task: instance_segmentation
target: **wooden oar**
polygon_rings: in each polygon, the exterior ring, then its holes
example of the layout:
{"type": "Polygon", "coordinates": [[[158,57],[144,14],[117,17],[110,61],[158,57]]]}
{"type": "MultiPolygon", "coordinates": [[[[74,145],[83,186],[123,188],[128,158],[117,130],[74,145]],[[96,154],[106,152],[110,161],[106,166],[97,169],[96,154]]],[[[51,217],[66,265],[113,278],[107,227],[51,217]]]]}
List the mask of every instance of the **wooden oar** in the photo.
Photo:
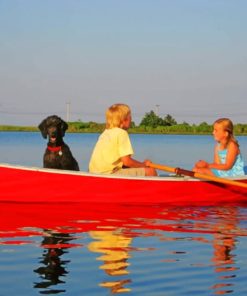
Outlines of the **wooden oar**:
{"type": "Polygon", "coordinates": [[[209,175],[198,173],[192,171],[179,168],[176,168],[163,165],[157,164],[150,162],[148,166],[156,169],[165,171],[177,174],[178,175],[183,175],[205,180],[230,185],[241,187],[247,189],[247,184],[242,182],[237,181],[209,175]]]}

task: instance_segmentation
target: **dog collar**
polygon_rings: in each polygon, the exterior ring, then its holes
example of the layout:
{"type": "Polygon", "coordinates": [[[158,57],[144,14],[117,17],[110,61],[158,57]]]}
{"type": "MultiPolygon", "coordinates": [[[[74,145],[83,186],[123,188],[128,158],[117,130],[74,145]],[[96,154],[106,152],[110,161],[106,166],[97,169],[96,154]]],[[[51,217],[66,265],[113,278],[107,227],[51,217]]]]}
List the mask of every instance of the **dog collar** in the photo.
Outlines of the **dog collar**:
{"type": "Polygon", "coordinates": [[[54,147],[48,146],[47,145],[47,149],[50,151],[54,152],[58,152],[59,150],[59,155],[62,155],[61,146],[54,147]]]}

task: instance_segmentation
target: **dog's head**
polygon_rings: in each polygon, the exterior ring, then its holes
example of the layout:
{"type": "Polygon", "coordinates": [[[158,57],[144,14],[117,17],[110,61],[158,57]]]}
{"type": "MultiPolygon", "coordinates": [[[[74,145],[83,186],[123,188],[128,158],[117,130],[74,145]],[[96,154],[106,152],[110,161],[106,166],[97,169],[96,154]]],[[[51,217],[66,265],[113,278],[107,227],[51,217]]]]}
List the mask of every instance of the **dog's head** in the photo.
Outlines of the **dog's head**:
{"type": "Polygon", "coordinates": [[[41,122],[38,127],[40,130],[42,135],[46,140],[47,136],[49,137],[49,141],[53,143],[54,143],[58,142],[56,141],[63,138],[68,127],[68,125],[66,122],[56,115],[53,115],[48,117],[41,122]]]}

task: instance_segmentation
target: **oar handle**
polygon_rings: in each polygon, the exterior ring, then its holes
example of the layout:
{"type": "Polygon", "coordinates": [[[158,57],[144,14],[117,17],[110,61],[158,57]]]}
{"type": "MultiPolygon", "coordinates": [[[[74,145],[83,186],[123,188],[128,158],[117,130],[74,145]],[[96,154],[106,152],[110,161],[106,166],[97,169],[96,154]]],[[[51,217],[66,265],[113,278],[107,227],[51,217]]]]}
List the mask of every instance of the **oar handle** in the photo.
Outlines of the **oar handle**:
{"type": "Polygon", "coordinates": [[[175,169],[176,174],[179,175],[183,175],[193,177],[195,177],[195,172],[188,170],[183,169],[178,167],[178,168],[175,169]]]}
{"type": "Polygon", "coordinates": [[[157,169],[166,171],[177,174],[178,175],[184,175],[194,177],[194,173],[195,174],[193,171],[182,169],[178,167],[175,168],[163,165],[157,164],[151,162],[147,165],[150,167],[157,169]]]}

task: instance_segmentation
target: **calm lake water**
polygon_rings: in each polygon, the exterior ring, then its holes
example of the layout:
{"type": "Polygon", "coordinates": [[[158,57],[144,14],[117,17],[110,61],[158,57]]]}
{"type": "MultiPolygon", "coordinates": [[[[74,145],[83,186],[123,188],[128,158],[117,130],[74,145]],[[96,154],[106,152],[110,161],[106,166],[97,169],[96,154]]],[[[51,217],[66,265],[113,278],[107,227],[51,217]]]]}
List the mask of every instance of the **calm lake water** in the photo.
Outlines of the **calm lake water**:
{"type": "MultiPolygon", "coordinates": [[[[26,204],[22,205],[16,204],[0,203],[0,296],[11,295],[21,296],[46,294],[53,295],[110,295],[114,294],[162,296],[167,295],[246,295],[247,291],[246,281],[247,269],[247,207],[174,207],[165,207],[159,204],[145,205],[113,205],[93,204],[84,205],[26,204]]],[[[198,158],[212,161],[214,141],[212,136],[130,135],[137,159],[151,158],[153,162],[190,169],[198,158]]],[[[0,162],[33,166],[42,166],[42,159],[46,143],[39,133],[0,132],[0,162]]],[[[97,139],[98,134],[66,134],[65,141],[70,147],[82,170],[87,170],[88,162],[94,145],[97,139]]],[[[238,137],[243,157],[247,163],[247,137],[238,137]]],[[[50,183],[43,186],[52,186],[52,179],[50,183]]]]}

